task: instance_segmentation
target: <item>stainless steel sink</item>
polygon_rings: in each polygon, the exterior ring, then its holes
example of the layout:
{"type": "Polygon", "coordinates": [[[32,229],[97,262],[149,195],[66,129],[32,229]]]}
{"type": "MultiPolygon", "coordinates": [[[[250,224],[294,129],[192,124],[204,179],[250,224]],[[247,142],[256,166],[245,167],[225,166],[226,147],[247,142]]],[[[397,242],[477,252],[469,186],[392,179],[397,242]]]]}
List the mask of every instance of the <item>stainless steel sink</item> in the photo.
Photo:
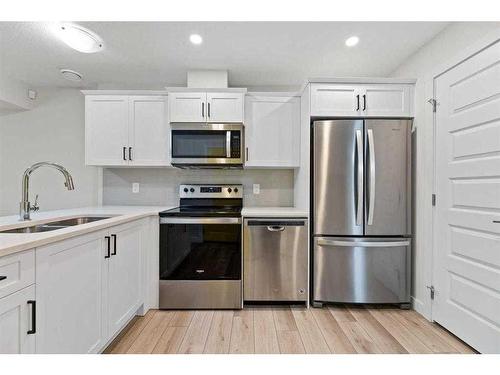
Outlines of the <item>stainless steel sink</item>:
{"type": "Polygon", "coordinates": [[[32,226],[18,228],[0,231],[0,233],[37,233],[51,231],[66,228],[72,226],[80,225],[89,223],[110,218],[112,216],[87,216],[83,217],[79,217],[68,219],[49,222],[32,226]]]}

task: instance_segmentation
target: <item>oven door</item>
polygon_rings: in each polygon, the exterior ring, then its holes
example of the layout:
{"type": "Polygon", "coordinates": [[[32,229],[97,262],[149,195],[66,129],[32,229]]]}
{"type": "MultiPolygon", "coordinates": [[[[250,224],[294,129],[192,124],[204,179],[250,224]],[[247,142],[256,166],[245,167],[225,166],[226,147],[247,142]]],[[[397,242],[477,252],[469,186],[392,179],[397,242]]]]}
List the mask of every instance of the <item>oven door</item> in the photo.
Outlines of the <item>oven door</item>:
{"type": "Polygon", "coordinates": [[[213,217],[201,218],[169,217],[160,219],[160,308],[168,309],[219,308],[237,309],[242,307],[242,269],[241,218],[213,217]]]}
{"type": "Polygon", "coordinates": [[[171,158],[173,166],[193,166],[214,165],[241,166],[243,163],[243,124],[171,124],[171,158]]]}

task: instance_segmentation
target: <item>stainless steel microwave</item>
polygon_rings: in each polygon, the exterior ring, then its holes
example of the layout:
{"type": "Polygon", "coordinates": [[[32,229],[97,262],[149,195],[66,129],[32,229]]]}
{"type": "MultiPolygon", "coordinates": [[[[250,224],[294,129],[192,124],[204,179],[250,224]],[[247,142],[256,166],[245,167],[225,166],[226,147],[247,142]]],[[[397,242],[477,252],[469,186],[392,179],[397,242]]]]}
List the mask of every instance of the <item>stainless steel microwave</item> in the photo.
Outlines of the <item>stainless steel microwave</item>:
{"type": "Polygon", "coordinates": [[[243,124],[222,124],[188,123],[184,124],[176,123],[171,123],[171,162],[173,166],[181,168],[242,168],[244,160],[244,128],[243,124]]]}

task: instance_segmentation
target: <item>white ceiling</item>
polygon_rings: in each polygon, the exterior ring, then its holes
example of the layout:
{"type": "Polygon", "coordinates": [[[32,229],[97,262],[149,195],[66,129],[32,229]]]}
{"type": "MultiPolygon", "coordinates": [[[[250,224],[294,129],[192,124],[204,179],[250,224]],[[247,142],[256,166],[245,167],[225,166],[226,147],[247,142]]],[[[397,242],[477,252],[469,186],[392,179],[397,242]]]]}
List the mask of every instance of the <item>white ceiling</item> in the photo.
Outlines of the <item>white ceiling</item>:
{"type": "Polygon", "coordinates": [[[58,72],[60,68],[74,69],[84,75],[84,83],[75,84],[81,87],[93,87],[97,85],[138,88],[161,88],[166,85],[186,85],[186,71],[192,69],[228,69],[230,86],[300,85],[307,77],[362,76],[387,76],[407,58],[442,30],[448,24],[443,22],[224,22],[88,22],[80,23],[100,35],[104,40],[106,48],[102,53],[84,54],[71,49],[53,35],[48,23],[36,22],[0,22],[0,31],[3,41],[3,61],[5,73],[34,86],[74,87],[75,83],[63,79],[58,72]],[[352,35],[360,36],[360,42],[356,47],[347,48],[344,43],[345,39],[352,35]],[[203,45],[195,46],[188,41],[191,33],[199,33],[204,39],[203,45]]]}

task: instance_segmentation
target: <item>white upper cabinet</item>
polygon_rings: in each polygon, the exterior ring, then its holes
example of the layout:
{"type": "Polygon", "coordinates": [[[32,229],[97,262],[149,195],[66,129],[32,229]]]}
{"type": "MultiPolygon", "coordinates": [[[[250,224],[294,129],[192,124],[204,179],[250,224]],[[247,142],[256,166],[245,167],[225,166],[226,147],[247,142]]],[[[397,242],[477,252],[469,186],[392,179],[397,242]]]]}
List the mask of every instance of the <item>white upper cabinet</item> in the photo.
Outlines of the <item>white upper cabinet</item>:
{"type": "Polygon", "coordinates": [[[412,104],[413,96],[413,85],[409,84],[378,83],[376,84],[346,84],[324,83],[313,83],[311,86],[311,116],[318,117],[413,117],[413,108],[412,104]]]}
{"type": "Polygon", "coordinates": [[[111,165],[115,166],[126,165],[128,162],[127,156],[128,148],[128,96],[103,95],[85,96],[85,137],[86,165],[111,165]]]}
{"type": "Polygon", "coordinates": [[[176,93],[169,93],[168,99],[169,105],[170,122],[207,122],[207,112],[208,110],[206,101],[207,95],[205,92],[180,92],[176,93]]]}
{"type": "Polygon", "coordinates": [[[243,122],[244,116],[244,93],[240,92],[169,92],[169,108],[170,122],[174,123],[185,122],[230,123],[239,123],[243,122]]]}
{"type": "Polygon", "coordinates": [[[298,167],[300,162],[300,98],[291,96],[261,95],[257,96],[247,96],[245,100],[246,113],[245,124],[246,157],[245,162],[245,167],[284,168],[291,168],[298,167]]]}
{"type": "Polygon", "coordinates": [[[244,95],[240,93],[207,93],[207,122],[221,122],[225,123],[234,122],[241,123],[244,119],[244,95]]]}
{"type": "Polygon", "coordinates": [[[343,85],[314,84],[311,88],[311,115],[314,116],[360,116],[361,112],[361,93],[358,87],[343,85]]]}
{"type": "Polygon", "coordinates": [[[410,117],[411,101],[411,87],[407,85],[400,85],[393,84],[389,85],[373,85],[364,87],[363,94],[363,108],[364,116],[373,117],[410,117]]]}
{"type": "Polygon", "coordinates": [[[162,166],[170,164],[170,136],[169,127],[167,119],[167,102],[165,96],[131,96],[129,99],[129,147],[131,147],[129,157],[129,164],[135,165],[154,166],[162,166]]]}
{"type": "Polygon", "coordinates": [[[158,96],[100,95],[85,95],[85,124],[86,164],[101,166],[165,166],[170,164],[169,139],[169,129],[166,96],[158,96]]]}

